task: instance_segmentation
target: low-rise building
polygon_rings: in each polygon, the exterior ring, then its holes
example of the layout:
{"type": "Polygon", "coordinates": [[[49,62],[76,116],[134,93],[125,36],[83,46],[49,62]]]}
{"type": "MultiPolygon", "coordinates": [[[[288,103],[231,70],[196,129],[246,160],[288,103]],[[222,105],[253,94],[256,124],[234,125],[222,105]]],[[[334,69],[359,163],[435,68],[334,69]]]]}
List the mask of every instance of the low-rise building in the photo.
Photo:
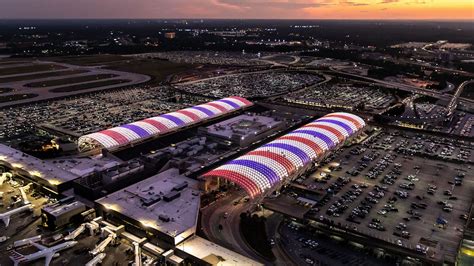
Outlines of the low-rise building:
{"type": "Polygon", "coordinates": [[[170,169],[159,174],[115,192],[95,201],[98,212],[107,220],[113,223],[124,224],[130,230],[148,238],[152,242],[159,243],[163,243],[173,247],[187,238],[195,234],[200,203],[200,192],[196,189],[197,185],[197,181],[180,175],[177,169],[170,169]]]}

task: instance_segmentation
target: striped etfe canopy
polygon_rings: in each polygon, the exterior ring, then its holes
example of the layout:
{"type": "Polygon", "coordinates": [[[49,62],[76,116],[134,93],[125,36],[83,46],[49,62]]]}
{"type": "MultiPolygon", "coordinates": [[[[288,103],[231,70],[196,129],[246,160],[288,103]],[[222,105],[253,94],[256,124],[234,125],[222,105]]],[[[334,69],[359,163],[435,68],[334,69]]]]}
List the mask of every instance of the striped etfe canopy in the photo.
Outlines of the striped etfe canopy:
{"type": "Polygon", "coordinates": [[[352,114],[339,112],[329,114],[260,147],[246,154],[204,174],[203,177],[220,177],[231,181],[241,186],[251,197],[255,197],[266,192],[271,188],[288,178],[292,178],[294,174],[300,169],[319,159],[328,151],[332,150],[342,143],[348,138],[358,133],[365,125],[364,119],[352,114]]]}
{"type": "Polygon", "coordinates": [[[79,149],[86,146],[101,147],[109,150],[113,150],[131,144],[129,143],[139,142],[148,138],[164,134],[192,124],[200,122],[253,105],[252,103],[244,98],[234,96],[214,101],[188,108],[169,113],[128,124],[81,136],[78,141],[78,145],[79,149]]]}

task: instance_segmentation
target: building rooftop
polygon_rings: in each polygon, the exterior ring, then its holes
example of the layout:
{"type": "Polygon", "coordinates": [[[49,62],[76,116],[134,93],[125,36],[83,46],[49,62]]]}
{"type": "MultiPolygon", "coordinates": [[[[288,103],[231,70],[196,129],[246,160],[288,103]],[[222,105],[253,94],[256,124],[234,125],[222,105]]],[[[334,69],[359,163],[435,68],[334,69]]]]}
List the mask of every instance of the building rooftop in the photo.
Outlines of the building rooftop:
{"type": "Polygon", "coordinates": [[[241,255],[237,253],[207,240],[197,236],[194,236],[176,246],[176,248],[190,255],[206,262],[212,265],[216,265],[220,266],[231,265],[233,266],[238,265],[264,265],[256,261],[241,255]]]}
{"type": "Polygon", "coordinates": [[[120,164],[120,162],[112,158],[99,155],[92,158],[87,157],[81,158],[66,159],[62,159],[46,160],[48,162],[54,163],[58,167],[59,167],[79,176],[84,176],[92,173],[96,171],[100,171],[111,168],[120,164]]]}
{"type": "Polygon", "coordinates": [[[77,201],[76,201],[66,204],[57,204],[49,206],[43,207],[43,211],[48,213],[52,215],[53,216],[58,217],[73,210],[77,210],[82,211],[86,209],[85,204],[82,204],[84,203],[77,201]]]}
{"type": "Polygon", "coordinates": [[[195,231],[200,203],[200,192],[196,189],[197,185],[197,181],[188,178],[179,174],[178,169],[170,169],[166,171],[104,197],[96,201],[97,204],[101,205],[106,209],[110,209],[120,214],[136,221],[144,226],[158,231],[180,241],[179,235],[190,230],[195,231]]]}
{"type": "Polygon", "coordinates": [[[212,125],[206,128],[208,134],[225,138],[230,140],[233,137],[237,136],[241,138],[245,138],[251,135],[256,135],[268,130],[280,124],[281,122],[272,117],[264,116],[253,114],[243,114],[212,125]]]}
{"type": "Polygon", "coordinates": [[[12,168],[13,170],[25,175],[34,180],[44,180],[46,185],[51,187],[54,189],[61,184],[71,181],[79,177],[78,176],[70,172],[55,166],[53,163],[39,159],[8,146],[0,144],[0,164],[4,164],[8,167],[12,168]]]}

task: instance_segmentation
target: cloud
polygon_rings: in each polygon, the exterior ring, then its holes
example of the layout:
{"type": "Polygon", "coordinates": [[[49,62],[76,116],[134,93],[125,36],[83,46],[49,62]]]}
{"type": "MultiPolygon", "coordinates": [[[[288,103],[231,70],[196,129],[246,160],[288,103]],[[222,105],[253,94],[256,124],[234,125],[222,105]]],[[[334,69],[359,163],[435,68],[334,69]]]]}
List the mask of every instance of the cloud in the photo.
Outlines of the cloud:
{"type": "Polygon", "coordinates": [[[321,6],[327,4],[323,2],[308,1],[304,1],[294,0],[295,1],[287,0],[217,0],[218,3],[234,7],[247,9],[260,8],[266,8],[289,9],[297,9],[312,8],[321,6]]]}
{"type": "Polygon", "coordinates": [[[0,0],[0,19],[5,18],[165,18],[188,17],[217,17],[230,9],[216,4],[217,0],[112,0],[0,0]]]}
{"type": "Polygon", "coordinates": [[[0,19],[9,18],[301,18],[307,13],[307,9],[318,8],[335,3],[339,0],[132,0],[19,0],[0,0],[0,19]]]}
{"type": "Polygon", "coordinates": [[[114,18],[141,18],[145,19],[162,18],[208,18],[251,19],[257,18],[266,19],[299,19],[336,18],[341,19],[364,18],[380,19],[411,18],[435,19],[439,18],[448,19],[472,18],[472,5],[464,4],[458,7],[445,6],[448,9],[434,8],[442,6],[439,1],[431,0],[0,0],[0,20],[5,19],[64,18],[68,19],[75,18],[101,18],[105,19],[114,18]],[[380,7],[390,6],[390,16],[387,18],[387,12],[381,12],[380,7]],[[363,15],[358,11],[362,9],[370,11],[363,15]],[[401,5],[389,5],[396,2],[410,5],[401,5]]]}
{"type": "Polygon", "coordinates": [[[406,2],[408,3],[406,4],[412,4],[421,5],[433,3],[433,0],[410,0],[406,2]]]}
{"type": "Polygon", "coordinates": [[[368,3],[358,2],[347,0],[342,0],[338,2],[342,5],[351,6],[366,6],[370,5],[368,3]]]}

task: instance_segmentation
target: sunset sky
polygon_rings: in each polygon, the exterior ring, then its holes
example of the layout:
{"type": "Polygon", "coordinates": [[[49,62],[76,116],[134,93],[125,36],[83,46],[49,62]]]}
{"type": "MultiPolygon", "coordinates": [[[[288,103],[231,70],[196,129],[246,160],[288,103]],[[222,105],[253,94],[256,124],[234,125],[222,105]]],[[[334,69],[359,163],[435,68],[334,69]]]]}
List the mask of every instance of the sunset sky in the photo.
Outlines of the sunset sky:
{"type": "Polygon", "coordinates": [[[474,19],[474,0],[468,0],[0,0],[0,18],[99,18],[244,18],[255,18],[270,19],[274,18],[289,19],[389,19],[474,19]]]}

